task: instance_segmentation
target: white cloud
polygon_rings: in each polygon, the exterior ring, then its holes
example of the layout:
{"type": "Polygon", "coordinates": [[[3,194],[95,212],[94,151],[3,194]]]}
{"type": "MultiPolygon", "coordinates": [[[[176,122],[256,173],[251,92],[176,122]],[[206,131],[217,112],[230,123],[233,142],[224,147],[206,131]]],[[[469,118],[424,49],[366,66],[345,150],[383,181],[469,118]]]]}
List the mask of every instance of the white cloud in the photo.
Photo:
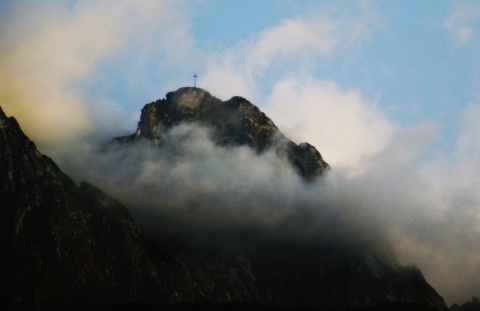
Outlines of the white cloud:
{"type": "Polygon", "coordinates": [[[422,173],[433,180],[436,180],[435,184],[440,188],[444,187],[455,188],[469,187],[480,183],[480,139],[478,133],[480,133],[480,126],[477,121],[480,117],[480,104],[471,103],[465,107],[461,113],[462,116],[459,120],[459,130],[455,147],[451,150],[447,150],[444,154],[438,154],[436,158],[426,164],[422,169],[422,173]]]}
{"type": "MultiPolygon", "coordinates": [[[[461,303],[480,290],[478,278],[480,263],[480,248],[477,243],[480,238],[480,141],[477,136],[480,130],[477,120],[480,116],[480,105],[470,104],[462,112],[463,118],[459,120],[460,131],[455,149],[438,152],[423,141],[419,143],[421,149],[412,153],[418,156],[427,155],[426,160],[418,162],[412,161],[406,162],[407,166],[397,165],[397,182],[387,181],[380,183],[376,189],[380,193],[386,193],[381,187],[390,184],[407,189],[409,193],[404,193],[400,196],[388,195],[392,203],[398,200],[401,204],[396,217],[388,217],[399,221],[400,226],[396,228],[396,249],[402,261],[414,263],[420,267],[430,282],[448,301],[461,303]]],[[[388,154],[384,160],[377,159],[377,163],[385,163],[395,158],[388,154]]],[[[406,141],[413,142],[411,138],[425,136],[417,131],[412,131],[413,136],[406,141]]],[[[431,141],[435,136],[435,128],[425,138],[431,141]]],[[[381,166],[381,171],[387,171],[381,166]]]]}
{"type": "Polygon", "coordinates": [[[368,159],[386,147],[395,132],[395,126],[381,111],[376,104],[363,98],[358,92],[341,90],[334,82],[325,82],[317,81],[311,78],[299,79],[301,80],[286,79],[276,84],[271,95],[267,100],[265,110],[283,131],[296,140],[308,141],[319,149],[326,160],[337,170],[345,170],[348,175],[363,172],[368,167],[368,159]]]}
{"type": "Polygon", "coordinates": [[[225,55],[221,59],[216,57],[211,57],[207,62],[205,71],[201,77],[201,87],[209,91],[214,95],[223,99],[227,99],[233,96],[242,96],[251,100],[258,98],[257,94],[257,87],[251,73],[244,71],[237,67],[238,65],[232,57],[233,56],[225,55]]]}
{"type": "Polygon", "coordinates": [[[235,92],[240,90],[244,91],[243,96],[254,95],[248,99],[255,101],[261,98],[259,87],[263,76],[269,71],[282,67],[284,72],[297,72],[308,71],[319,57],[328,57],[341,50],[345,50],[361,40],[369,37],[372,25],[377,22],[367,6],[363,11],[356,14],[345,14],[335,18],[331,17],[325,12],[316,15],[302,16],[281,21],[278,25],[265,29],[257,36],[250,40],[243,41],[221,54],[212,57],[206,66],[202,85],[222,97],[228,97],[239,94],[235,92]]]}
{"type": "Polygon", "coordinates": [[[336,20],[328,18],[324,16],[320,16],[313,18],[299,18],[281,21],[280,25],[267,29],[260,34],[253,45],[246,43],[245,49],[249,51],[247,57],[247,63],[252,67],[251,71],[259,71],[263,70],[277,58],[290,57],[294,56],[298,60],[299,57],[305,57],[312,54],[328,55],[340,47],[344,47],[364,36],[368,33],[368,28],[364,23],[357,20],[336,20]]]}
{"type": "MultiPolygon", "coordinates": [[[[188,34],[188,21],[180,15],[185,14],[180,1],[116,1],[106,0],[69,2],[44,1],[40,4],[21,2],[12,2],[0,18],[0,102],[6,113],[19,119],[26,132],[46,150],[55,151],[78,137],[83,137],[92,131],[97,125],[93,123],[92,113],[99,110],[94,106],[107,101],[98,94],[87,93],[81,88],[82,83],[106,83],[97,79],[111,79],[102,67],[102,62],[114,59],[124,70],[123,74],[127,75],[129,69],[136,68],[145,80],[147,73],[143,71],[149,65],[140,62],[154,55],[161,55],[163,61],[173,65],[182,63],[189,53],[193,42],[188,34]]],[[[136,79],[132,78],[133,87],[137,86],[136,79]]]]}

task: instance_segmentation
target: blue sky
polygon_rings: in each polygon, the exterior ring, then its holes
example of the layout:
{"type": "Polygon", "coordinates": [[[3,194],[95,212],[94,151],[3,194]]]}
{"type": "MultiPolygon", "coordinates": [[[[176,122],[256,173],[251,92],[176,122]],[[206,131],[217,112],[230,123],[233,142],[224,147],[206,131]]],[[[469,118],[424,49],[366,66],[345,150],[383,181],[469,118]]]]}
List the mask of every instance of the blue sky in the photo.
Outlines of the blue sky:
{"type": "MultiPolygon", "coordinates": [[[[338,56],[316,59],[317,65],[310,71],[315,77],[336,80],[342,87],[360,89],[364,95],[371,98],[381,96],[380,104],[392,112],[389,116],[399,123],[410,125],[426,119],[433,119],[447,122],[452,117],[457,118],[460,107],[473,100],[478,96],[473,84],[477,70],[472,65],[475,61],[475,42],[470,42],[456,46],[444,24],[454,9],[454,3],[445,1],[385,1],[377,3],[375,9],[379,20],[377,25],[373,25],[371,36],[365,39],[360,46],[340,52],[338,56]]],[[[240,41],[254,38],[266,28],[273,27],[283,20],[322,12],[322,3],[315,1],[262,1],[258,2],[210,1],[196,3],[192,23],[192,32],[200,49],[207,51],[218,51],[235,45],[240,41]]]]}
{"type": "Polygon", "coordinates": [[[480,1],[408,1],[208,0],[175,1],[129,0],[43,1],[39,3],[3,0],[0,4],[0,104],[6,113],[16,117],[28,135],[35,140],[42,151],[66,167],[87,152],[91,141],[134,132],[142,106],[180,87],[193,85],[193,73],[199,74],[197,85],[224,100],[236,95],[245,97],[261,108],[290,137],[297,142],[307,141],[316,146],[338,175],[354,183],[364,184],[366,193],[390,192],[391,205],[403,207],[394,211],[385,207],[387,218],[396,226],[392,232],[397,240],[397,251],[402,262],[418,264],[432,283],[449,302],[464,300],[480,293],[480,250],[476,243],[480,238],[480,80],[480,1]],[[443,242],[436,238],[428,240],[409,227],[426,211],[431,219],[421,226],[431,229],[432,236],[442,236],[443,242]],[[415,203],[404,207],[405,192],[415,203]],[[454,220],[447,219],[452,213],[457,215],[454,220]],[[450,228],[445,234],[440,228],[450,228]]]}

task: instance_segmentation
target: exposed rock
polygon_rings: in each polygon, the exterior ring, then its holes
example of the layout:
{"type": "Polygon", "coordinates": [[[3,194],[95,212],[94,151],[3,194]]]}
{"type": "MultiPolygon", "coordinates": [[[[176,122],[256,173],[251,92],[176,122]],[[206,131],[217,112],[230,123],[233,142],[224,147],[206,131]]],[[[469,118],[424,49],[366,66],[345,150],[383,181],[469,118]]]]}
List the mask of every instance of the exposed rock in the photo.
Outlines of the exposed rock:
{"type": "Polygon", "coordinates": [[[227,101],[222,101],[214,97],[206,91],[198,88],[185,87],[167,94],[166,98],[148,104],[143,108],[136,133],[129,136],[115,138],[119,142],[131,142],[141,139],[147,139],[155,144],[161,145],[165,133],[173,127],[185,122],[196,124],[213,129],[213,140],[218,144],[224,146],[238,146],[245,145],[249,146],[258,152],[262,152],[272,149],[282,156],[286,156],[299,174],[307,180],[313,179],[329,167],[315,147],[307,143],[297,145],[282,134],[272,120],[267,117],[260,109],[244,98],[236,96],[227,101]]]}

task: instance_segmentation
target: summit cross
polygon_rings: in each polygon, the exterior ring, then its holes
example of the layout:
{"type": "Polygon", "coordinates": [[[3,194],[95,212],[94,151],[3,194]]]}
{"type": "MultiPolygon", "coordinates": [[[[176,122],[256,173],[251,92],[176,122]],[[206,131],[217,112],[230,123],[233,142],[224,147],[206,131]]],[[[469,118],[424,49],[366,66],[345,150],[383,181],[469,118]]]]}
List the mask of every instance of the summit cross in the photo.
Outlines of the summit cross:
{"type": "Polygon", "coordinates": [[[196,88],[196,78],[198,77],[196,73],[193,75],[194,81],[194,88],[196,88]]]}

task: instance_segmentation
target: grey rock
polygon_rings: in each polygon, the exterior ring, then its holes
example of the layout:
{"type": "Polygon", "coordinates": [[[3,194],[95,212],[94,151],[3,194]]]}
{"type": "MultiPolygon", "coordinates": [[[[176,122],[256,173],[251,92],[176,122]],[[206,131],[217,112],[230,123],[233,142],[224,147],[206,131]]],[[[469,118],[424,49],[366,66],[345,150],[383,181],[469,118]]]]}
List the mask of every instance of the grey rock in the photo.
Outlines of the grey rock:
{"type": "Polygon", "coordinates": [[[206,91],[199,88],[185,87],[167,94],[165,99],[158,100],[146,105],[142,110],[137,130],[133,135],[115,138],[116,142],[132,142],[143,139],[147,139],[154,144],[161,145],[165,133],[173,127],[185,123],[193,123],[213,129],[213,141],[222,146],[248,146],[260,153],[269,150],[275,150],[279,155],[287,157],[289,161],[301,176],[308,181],[320,175],[329,167],[315,147],[307,143],[297,144],[285,137],[271,119],[266,116],[260,109],[244,98],[236,96],[227,101],[222,101],[216,98],[206,91]]]}

